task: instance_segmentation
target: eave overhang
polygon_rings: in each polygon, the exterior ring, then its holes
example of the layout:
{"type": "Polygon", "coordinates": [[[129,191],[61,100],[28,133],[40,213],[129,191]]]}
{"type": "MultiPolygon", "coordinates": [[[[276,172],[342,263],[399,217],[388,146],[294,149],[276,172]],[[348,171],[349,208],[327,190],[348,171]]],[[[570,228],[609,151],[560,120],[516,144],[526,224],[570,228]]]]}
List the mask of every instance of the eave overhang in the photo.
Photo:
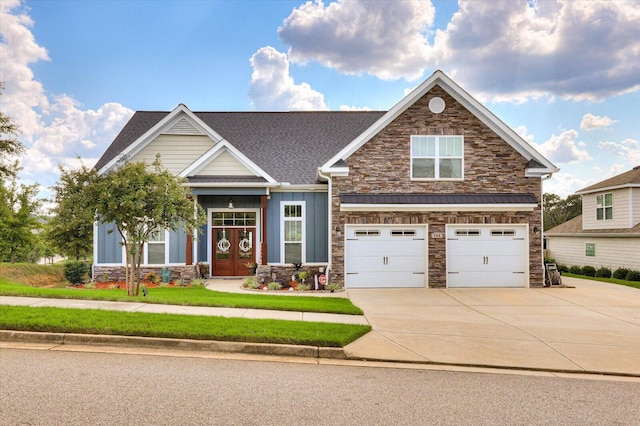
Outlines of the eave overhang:
{"type": "Polygon", "coordinates": [[[380,211],[407,212],[460,211],[532,211],[538,208],[537,197],[532,194],[441,194],[426,193],[422,194],[341,194],[340,210],[355,212],[380,211]]]}
{"type": "Polygon", "coordinates": [[[401,204],[340,204],[340,211],[349,212],[368,212],[377,211],[400,212],[437,212],[450,211],[481,212],[532,211],[538,206],[535,204],[495,204],[491,205],[485,204],[468,204],[464,205],[458,204],[453,205],[431,204],[417,204],[413,205],[401,204]]]}
{"type": "Polygon", "coordinates": [[[615,190],[631,188],[640,188],[640,184],[632,183],[625,184],[613,186],[600,188],[588,190],[580,190],[575,193],[577,195],[585,195],[595,193],[605,192],[615,190]]]}

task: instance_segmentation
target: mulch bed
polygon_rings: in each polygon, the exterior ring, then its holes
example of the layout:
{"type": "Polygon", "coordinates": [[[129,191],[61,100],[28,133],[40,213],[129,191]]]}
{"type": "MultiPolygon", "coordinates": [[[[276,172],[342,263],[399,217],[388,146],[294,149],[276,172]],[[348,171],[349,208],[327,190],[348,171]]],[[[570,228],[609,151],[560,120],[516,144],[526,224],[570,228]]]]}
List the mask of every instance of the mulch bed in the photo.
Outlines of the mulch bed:
{"type": "MultiPolygon", "coordinates": [[[[123,281],[111,281],[109,282],[95,282],[93,287],[90,289],[126,289],[126,283],[123,281]]],[[[160,283],[153,283],[149,281],[141,281],[140,285],[143,285],[147,288],[156,288],[161,286],[160,283]]],[[[83,289],[87,289],[85,285],[81,284],[76,286],[68,286],[68,288],[83,289]]],[[[165,285],[165,287],[177,287],[172,280],[168,285],[165,285]]]]}

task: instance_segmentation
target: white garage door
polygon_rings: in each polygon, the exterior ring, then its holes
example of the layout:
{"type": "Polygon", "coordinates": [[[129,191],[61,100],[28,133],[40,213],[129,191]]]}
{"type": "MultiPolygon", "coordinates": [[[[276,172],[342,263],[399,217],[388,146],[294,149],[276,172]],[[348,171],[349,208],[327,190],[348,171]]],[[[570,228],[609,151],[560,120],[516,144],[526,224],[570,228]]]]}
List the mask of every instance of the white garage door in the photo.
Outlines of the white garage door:
{"type": "Polygon", "coordinates": [[[345,287],[350,288],[420,287],[425,287],[426,267],[426,226],[408,227],[378,227],[356,226],[346,226],[345,263],[345,287]]]}
{"type": "Polygon", "coordinates": [[[511,226],[504,225],[490,227],[474,226],[447,226],[447,287],[524,287],[526,283],[526,277],[528,254],[526,242],[526,226],[511,226]]]}

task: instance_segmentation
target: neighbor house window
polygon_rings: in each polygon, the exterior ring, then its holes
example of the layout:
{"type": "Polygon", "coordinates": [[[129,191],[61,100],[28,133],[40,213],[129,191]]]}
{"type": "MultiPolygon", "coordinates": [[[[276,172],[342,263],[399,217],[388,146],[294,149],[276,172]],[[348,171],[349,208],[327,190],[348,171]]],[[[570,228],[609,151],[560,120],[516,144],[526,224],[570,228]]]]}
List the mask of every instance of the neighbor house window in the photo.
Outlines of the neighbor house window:
{"type": "Polygon", "coordinates": [[[601,194],[596,196],[596,214],[597,220],[608,220],[613,218],[612,206],[613,204],[612,199],[613,197],[611,192],[606,194],[601,194]]]}
{"type": "Polygon", "coordinates": [[[305,202],[282,202],[281,213],[282,221],[281,232],[282,262],[287,264],[294,263],[301,263],[305,262],[304,255],[305,229],[304,212],[305,202]]]}
{"type": "Polygon", "coordinates": [[[146,264],[152,265],[161,264],[165,264],[166,242],[166,232],[163,228],[155,231],[151,234],[147,244],[147,251],[146,264]]]}
{"type": "Polygon", "coordinates": [[[587,243],[585,244],[586,252],[586,256],[591,257],[595,257],[595,243],[587,243]]]}
{"type": "Polygon", "coordinates": [[[431,136],[413,135],[411,138],[411,179],[463,179],[463,136],[431,136]]]}

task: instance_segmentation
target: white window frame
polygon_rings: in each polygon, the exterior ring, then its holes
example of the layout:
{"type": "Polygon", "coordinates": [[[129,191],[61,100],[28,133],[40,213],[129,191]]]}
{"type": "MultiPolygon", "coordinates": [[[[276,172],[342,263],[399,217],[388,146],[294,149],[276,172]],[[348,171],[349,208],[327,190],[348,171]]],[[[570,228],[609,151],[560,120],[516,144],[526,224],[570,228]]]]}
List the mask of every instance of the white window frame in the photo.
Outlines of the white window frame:
{"type": "Polygon", "coordinates": [[[410,180],[428,181],[432,181],[436,180],[441,181],[457,181],[464,180],[464,136],[460,135],[411,135],[410,146],[410,180]],[[440,156],[440,138],[451,137],[459,138],[461,142],[461,156],[440,156]],[[440,178],[440,159],[459,159],[461,163],[461,176],[458,178],[446,177],[440,178]],[[413,171],[415,159],[434,159],[434,177],[430,178],[424,177],[414,177],[414,173],[413,171]],[[414,155],[414,142],[417,143],[418,139],[424,137],[435,138],[434,156],[422,155],[414,155]]]}
{"type": "Polygon", "coordinates": [[[605,193],[601,194],[596,194],[596,221],[605,220],[613,220],[613,193],[605,193]],[[609,194],[611,203],[608,206],[606,202],[607,196],[609,194]],[[607,209],[609,209],[611,213],[611,217],[607,219],[607,209]],[[598,213],[601,209],[602,213],[602,217],[598,217],[598,213]],[[601,201],[598,201],[600,197],[601,201]]]}
{"type": "Polygon", "coordinates": [[[286,243],[298,243],[293,241],[285,241],[285,222],[290,221],[297,221],[301,222],[301,263],[306,263],[306,201],[281,201],[280,208],[280,260],[281,264],[285,264],[286,260],[285,251],[286,247],[286,243]],[[285,218],[285,209],[289,206],[301,206],[301,218],[290,218],[292,217],[285,218]]]}
{"type": "Polygon", "coordinates": [[[164,241],[149,241],[145,242],[143,249],[143,258],[142,265],[150,266],[167,265],[169,264],[169,253],[170,249],[169,240],[169,232],[166,228],[164,231],[164,241]],[[153,245],[156,244],[164,244],[165,247],[164,252],[164,263],[159,263],[149,264],[149,245],[153,245]]]}

